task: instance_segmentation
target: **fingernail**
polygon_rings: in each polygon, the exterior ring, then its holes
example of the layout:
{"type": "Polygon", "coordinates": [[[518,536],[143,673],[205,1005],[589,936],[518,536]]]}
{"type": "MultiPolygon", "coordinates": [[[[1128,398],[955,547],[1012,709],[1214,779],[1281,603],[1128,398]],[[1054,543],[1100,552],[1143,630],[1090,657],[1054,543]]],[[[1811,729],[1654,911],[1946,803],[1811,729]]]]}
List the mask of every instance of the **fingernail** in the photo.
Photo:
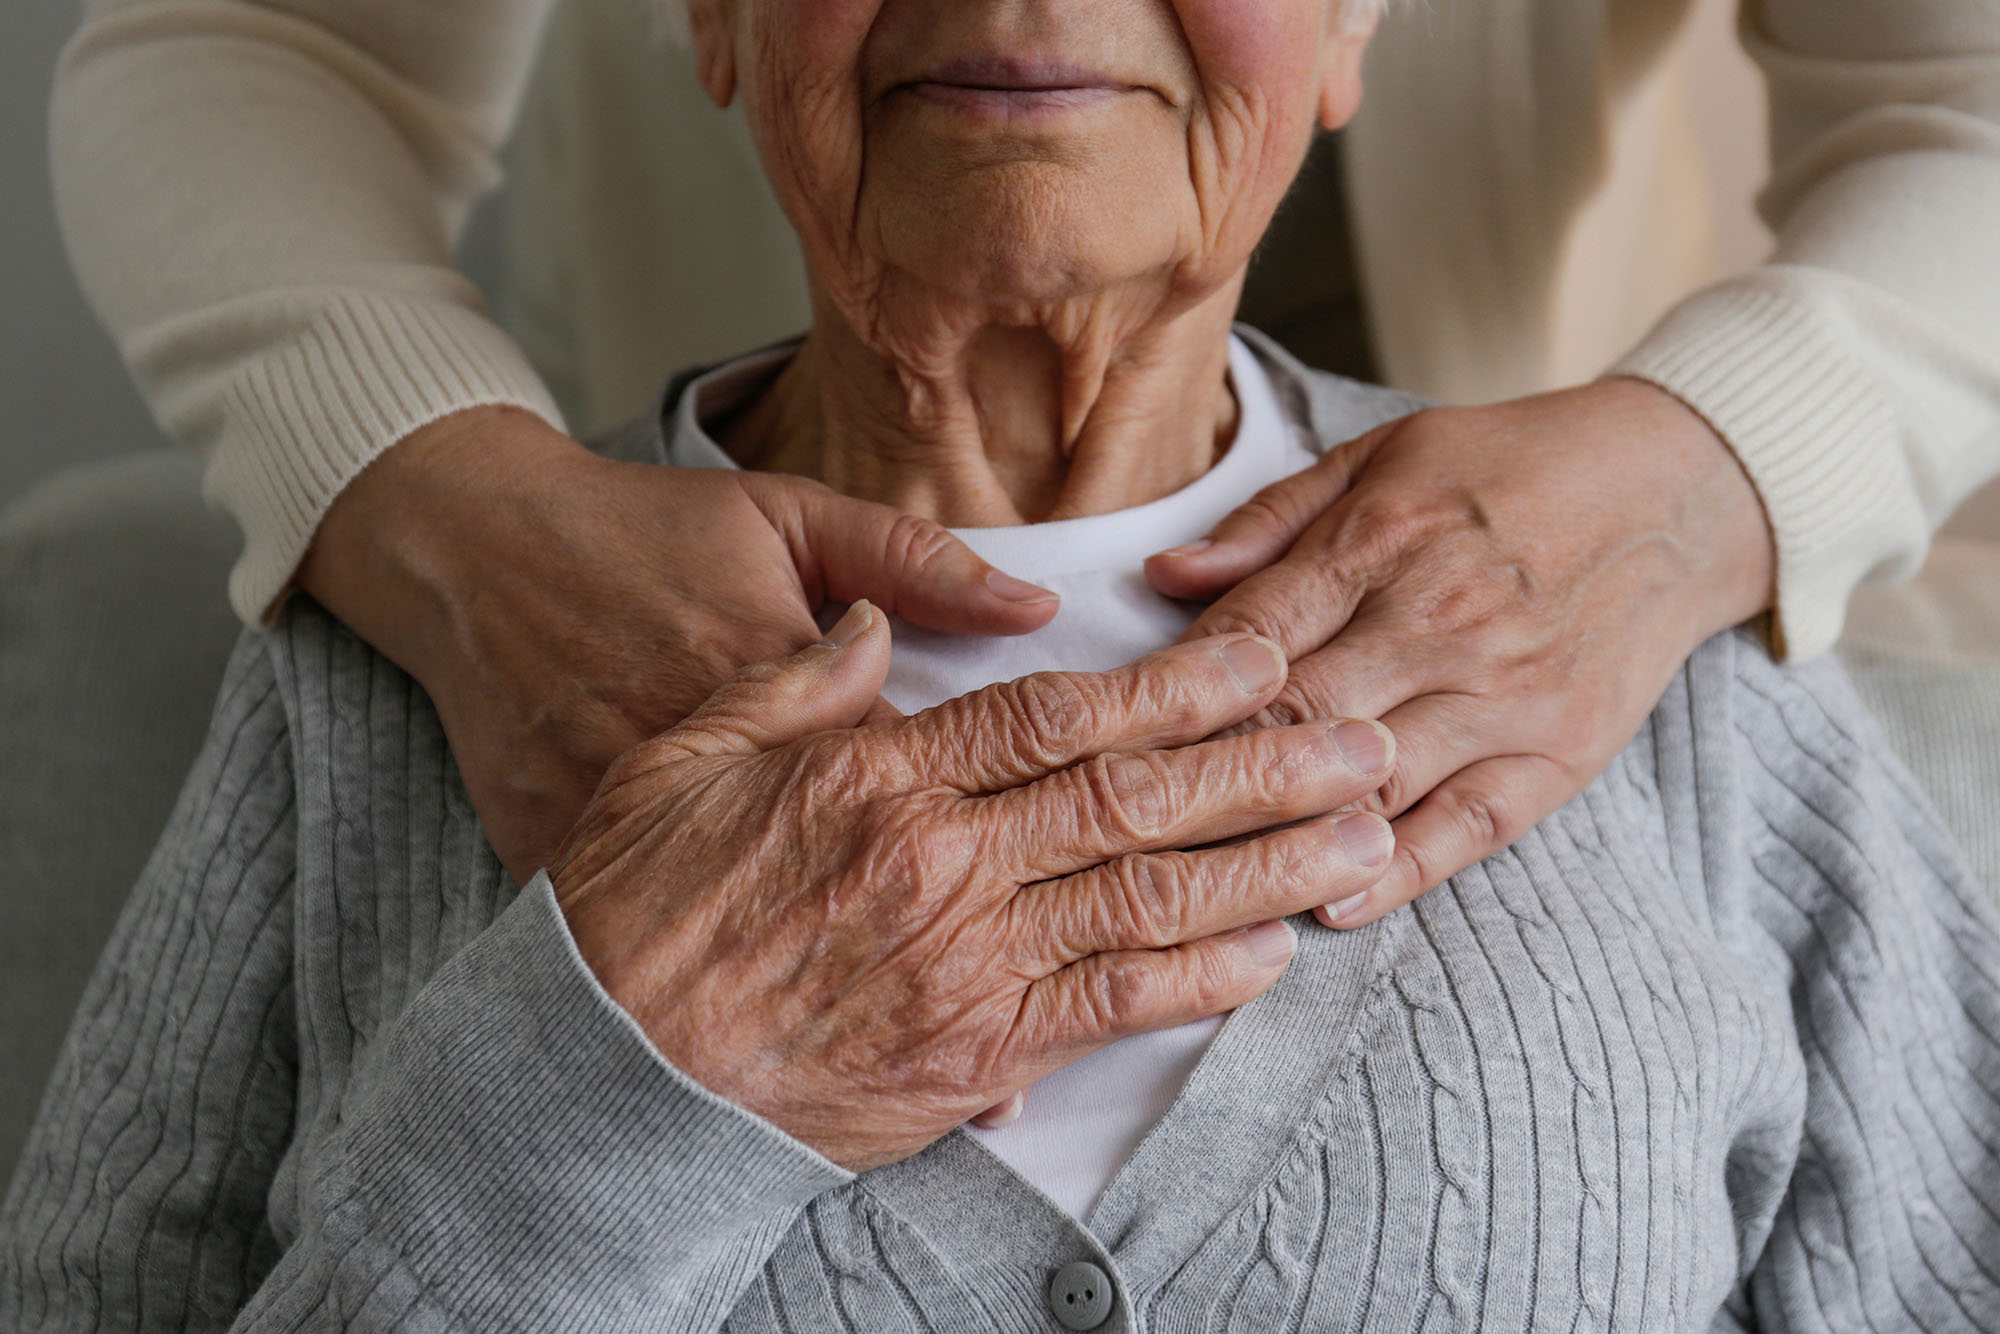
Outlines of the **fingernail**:
{"type": "Polygon", "coordinates": [[[854,602],[821,641],[823,645],[836,648],[845,648],[861,635],[873,621],[873,606],[865,599],[854,602]]]}
{"type": "Polygon", "coordinates": [[[1048,590],[1014,577],[996,569],[989,572],[986,578],[987,587],[996,595],[1006,600],[1024,603],[1031,603],[1055,600],[1058,595],[1048,590]]]}
{"type": "Polygon", "coordinates": [[[1282,676],[1284,664],[1277,646],[1267,641],[1251,637],[1233,639],[1217,651],[1218,655],[1246,694],[1260,694],[1282,676]]]}
{"type": "Polygon", "coordinates": [[[1023,1092],[1017,1091],[1009,1097],[999,1110],[983,1119],[984,1128],[998,1129],[1011,1124],[1020,1118],[1024,1110],[1025,1096],[1023,1092]]]}
{"type": "Polygon", "coordinates": [[[1341,926],[1350,918],[1355,916],[1366,907],[1369,895],[1364,891],[1330,905],[1328,911],[1334,926],[1341,926]]]}
{"type": "Polygon", "coordinates": [[[1357,720],[1342,721],[1331,729],[1333,740],[1342,757],[1357,773],[1370,776],[1386,768],[1390,753],[1391,737],[1387,729],[1376,723],[1357,720]]]}
{"type": "Polygon", "coordinates": [[[1273,967],[1288,961],[1294,952],[1296,941],[1292,928],[1282,920],[1274,920],[1249,928],[1245,933],[1244,939],[1254,960],[1262,967],[1273,967]]]}
{"type": "Polygon", "coordinates": [[[1159,555],[1170,557],[1189,557],[1198,555],[1214,547],[1214,542],[1209,539],[1202,539],[1157,553],[1159,555]]]}
{"type": "MultiPolygon", "coordinates": [[[[1386,863],[1394,844],[1393,832],[1387,821],[1373,814],[1355,813],[1335,821],[1334,829],[1344,848],[1353,860],[1363,867],[1374,868],[1386,863]]],[[[1365,901],[1365,893],[1355,897],[1365,901]]],[[[1348,899],[1345,903],[1352,904],[1356,899],[1348,899]]]]}

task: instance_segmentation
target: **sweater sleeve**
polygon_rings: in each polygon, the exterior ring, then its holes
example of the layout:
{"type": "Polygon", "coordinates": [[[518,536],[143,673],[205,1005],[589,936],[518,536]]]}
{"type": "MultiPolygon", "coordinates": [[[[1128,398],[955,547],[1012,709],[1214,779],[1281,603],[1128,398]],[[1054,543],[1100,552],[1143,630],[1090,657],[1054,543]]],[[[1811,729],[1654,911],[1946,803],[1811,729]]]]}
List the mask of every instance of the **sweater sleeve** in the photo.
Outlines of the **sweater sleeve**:
{"type": "Polygon", "coordinates": [[[297,845],[291,761],[282,706],[267,655],[247,637],[230,662],[205,746],[84,993],[0,1212],[0,1328],[11,1331],[212,1330],[225,1327],[277,1255],[266,1199],[283,1162],[295,1114],[299,1064],[291,1002],[293,926],[290,889],[297,845]]]}
{"type": "Polygon", "coordinates": [[[1906,0],[1888,8],[1869,0],[1743,0],[1741,36],[1769,80],[1773,171],[1759,206],[1778,238],[1769,263],[1746,275],[1711,286],[1678,305],[1613,371],[1653,381],[1700,412],[1734,448],[1767,508],[1778,549],[1777,645],[1784,656],[1803,659],[1833,646],[1849,595],[1864,578],[1908,576],[1921,564],[1932,533],[1971,491],[2000,472],[2000,254],[1991,243],[2000,208],[2000,10],[1951,0],[1906,0]]]}
{"type": "Polygon", "coordinates": [[[1769,1182],[1737,1200],[1739,1227],[1763,1220],[1745,1240],[1744,1285],[1732,1305],[1748,1328],[1770,1331],[2000,1331],[2000,920],[1832,660],[1783,671],[1746,646],[1738,650],[1732,739],[1719,742],[1737,781],[1705,788],[1701,815],[1712,885],[1728,885],[1717,931],[1795,1034],[1797,1058],[1770,1062],[1772,1070],[1796,1069],[1781,1134],[1745,1135],[1730,1152],[1729,1167],[1737,1183],[1769,1182]]]}
{"type": "Polygon", "coordinates": [[[489,316],[475,287],[455,268],[451,249],[477,199],[499,181],[498,152],[517,110],[551,0],[83,0],[84,21],[59,62],[51,111],[51,154],[60,227],[87,297],[112,333],[164,431],[205,458],[207,494],[241,522],[247,544],[229,582],[233,606],[251,623],[275,609],[327,506],[367,463],[411,430],[460,408],[484,404],[515,404],[561,426],[560,412],[523,353],[489,316]]]}
{"type": "Polygon", "coordinates": [[[343,1109],[342,1123],[307,1188],[301,1231],[233,1329],[372,1330],[716,1330],[807,1203],[853,1176],[761,1119],[717,1097],[661,1059],[637,1027],[600,989],[574,949],[545,874],[540,874],[492,926],[426,984],[386,1037],[378,1076],[343,1109]]]}
{"type": "Polygon", "coordinates": [[[92,980],[0,1215],[0,1327],[12,1331],[216,1330],[712,1330],[720,1325],[806,1202],[852,1176],[762,1119],[714,1095],[667,1063],[582,963],[543,874],[416,991],[325,1105],[302,1105],[299,1088],[323,1089],[323,1055],[354,1035],[319,1031],[351,998],[308,1007],[297,994],[296,951],[329,948],[297,937],[298,828],[289,733],[267,650],[250,636],[234,662],[207,748],[92,980]]]}

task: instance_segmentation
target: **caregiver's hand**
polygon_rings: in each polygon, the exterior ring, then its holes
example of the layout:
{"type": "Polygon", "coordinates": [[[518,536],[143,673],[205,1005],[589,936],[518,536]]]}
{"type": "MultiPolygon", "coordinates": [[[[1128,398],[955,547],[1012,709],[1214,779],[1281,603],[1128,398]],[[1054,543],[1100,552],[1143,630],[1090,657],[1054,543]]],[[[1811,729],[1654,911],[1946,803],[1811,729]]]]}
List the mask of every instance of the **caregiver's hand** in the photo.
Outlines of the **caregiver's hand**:
{"type": "Polygon", "coordinates": [[[1593,780],[1630,739],[1688,655],[1704,639],[1773,605],[1774,543],[1759,500],[1732,453],[1699,416],[1659,389],[1632,379],[1617,379],[1485,408],[1424,410],[1342,445],[1311,470],[1269,488],[1218,525],[1210,544],[1153,557],[1147,572],[1157,590],[1182,598],[1219,597],[1189,636],[1252,630],[1282,642],[1293,662],[1288,683],[1261,721],[1284,723],[1335,716],[1379,717],[1396,733],[1399,758],[1393,776],[1369,806],[1396,817],[1396,862],[1364,898],[1322,909],[1320,920],[1346,927],[1369,922],[1509,844],[1593,780]]]}
{"type": "Polygon", "coordinates": [[[862,602],[816,647],[740,674],[681,725],[618,760],[550,871],[581,957],[679,1070],[854,1170],[904,1158],[1014,1090],[1114,1039],[1230,1010],[1276,981],[1294,948],[1290,929],[1276,918],[1352,892],[1376,877],[1388,851],[1386,822],[1362,811],[1322,815],[1374,789],[1389,761],[1387,735],[1373,723],[1317,723],[1190,745],[1266,706],[1281,687],[1285,663],[1274,644],[1238,635],[1172,648],[1112,674],[1039,674],[853,731],[881,687],[891,654],[886,619],[862,602]],[[1382,743],[1377,771],[1360,772],[1343,758],[1356,738],[1382,743]],[[1176,851],[1306,818],[1310,821],[1225,847],[1176,851]]]}
{"type": "Polygon", "coordinates": [[[366,468],[332,505],[298,574],[299,585],[423,685],[436,707],[487,836],[517,881],[544,866],[614,758],[688,714],[736,669],[818,640],[813,614],[823,600],[869,598],[918,625],[955,633],[1019,633],[1042,626],[1056,610],[1055,596],[995,572],[939,526],[796,479],[618,463],[596,456],[528,412],[474,407],[414,432],[366,468]]]}

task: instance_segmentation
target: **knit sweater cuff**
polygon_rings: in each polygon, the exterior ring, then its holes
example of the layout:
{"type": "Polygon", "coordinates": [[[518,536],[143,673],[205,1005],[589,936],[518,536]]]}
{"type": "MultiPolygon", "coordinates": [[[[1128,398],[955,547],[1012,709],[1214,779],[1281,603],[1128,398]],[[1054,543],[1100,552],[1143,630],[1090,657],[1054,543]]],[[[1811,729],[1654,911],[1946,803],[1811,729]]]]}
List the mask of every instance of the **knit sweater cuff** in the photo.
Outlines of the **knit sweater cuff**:
{"type": "Polygon", "coordinates": [[[1762,501],[1775,535],[1778,572],[1772,648],[1782,660],[1804,660],[1831,648],[1839,636],[1849,595],[1862,580],[1887,565],[1919,562],[1928,530],[1900,449],[1898,417],[1880,381],[1850,351],[1857,341],[1843,330],[1852,317],[1830,300],[1818,299],[1810,283],[1769,269],[1698,293],[1668,313],[1643,342],[1608,373],[1644,379],[1672,394],[1703,416],[1735,452],[1762,501]]]}
{"type": "Polygon", "coordinates": [[[598,1328],[610,1312],[656,1309],[673,1293],[710,1305],[747,1284],[745,1235],[785,1226],[814,1197],[853,1176],[775,1126],[705,1089],[662,1058],[634,1021],[604,992],[579,956],[545,873],[538,874],[486,931],[434,976],[391,1030],[368,1097],[355,1099],[322,1188],[333,1208],[321,1223],[327,1242],[363,1270],[378,1271],[385,1260],[417,1282],[429,1303],[480,1329],[598,1328]]]}
{"type": "Polygon", "coordinates": [[[563,429],[560,411],[520,349],[488,316],[471,307],[372,292],[314,290],[311,308],[272,350],[243,367],[225,391],[221,434],[207,466],[207,497],[236,516],[245,532],[245,549],[230,576],[230,598],[239,616],[253,627],[274,615],[326,509],[367,464],[412,431],[462,408],[486,405],[516,405],[563,429]]]}

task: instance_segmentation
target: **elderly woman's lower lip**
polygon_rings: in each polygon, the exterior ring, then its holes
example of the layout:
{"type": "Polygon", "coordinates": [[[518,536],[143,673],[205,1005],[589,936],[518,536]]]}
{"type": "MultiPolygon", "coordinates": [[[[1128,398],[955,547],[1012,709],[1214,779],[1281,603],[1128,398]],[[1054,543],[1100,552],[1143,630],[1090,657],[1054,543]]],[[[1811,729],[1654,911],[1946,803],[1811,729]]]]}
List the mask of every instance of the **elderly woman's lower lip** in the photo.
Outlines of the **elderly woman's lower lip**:
{"type": "Polygon", "coordinates": [[[1045,88],[998,88],[931,82],[907,84],[907,91],[923,101],[974,114],[1007,117],[1061,111],[1099,105],[1129,90],[1111,85],[1045,88]]]}

